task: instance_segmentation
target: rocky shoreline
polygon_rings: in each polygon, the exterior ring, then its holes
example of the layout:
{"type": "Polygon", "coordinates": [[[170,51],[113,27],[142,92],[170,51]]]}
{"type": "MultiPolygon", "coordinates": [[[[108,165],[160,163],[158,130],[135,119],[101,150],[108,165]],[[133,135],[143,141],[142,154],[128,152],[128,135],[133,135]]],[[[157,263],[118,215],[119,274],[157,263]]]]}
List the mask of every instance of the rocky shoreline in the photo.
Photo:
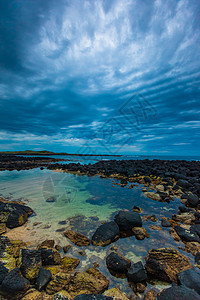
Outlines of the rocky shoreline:
{"type": "MultiPolygon", "coordinates": [[[[93,267],[83,272],[76,272],[76,268],[79,264],[80,260],[67,255],[68,246],[62,248],[52,240],[47,240],[34,247],[19,241],[11,241],[6,236],[6,228],[14,228],[24,224],[33,211],[27,206],[17,203],[13,203],[0,199],[0,226],[1,230],[0,241],[0,289],[3,299],[55,299],[100,299],[150,299],[200,299],[200,184],[200,162],[147,160],[139,161],[112,161],[100,161],[94,165],[68,164],[55,163],[46,165],[47,168],[52,170],[59,169],[63,171],[83,175],[94,176],[98,175],[104,178],[115,178],[121,186],[131,188],[138,183],[144,186],[143,191],[146,196],[156,201],[163,202],[169,202],[178,197],[181,203],[178,212],[169,218],[162,217],[161,227],[154,225],[156,231],[167,227],[174,241],[183,241],[180,250],[185,250],[185,256],[175,249],[167,247],[151,249],[146,256],[144,265],[142,261],[135,263],[121,254],[113,243],[121,238],[128,238],[133,234],[137,240],[148,238],[149,234],[143,226],[146,218],[140,216],[141,211],[139,207],[133,207],[132,211],[122,210],[117,213],[110,222],[103,223],[94,232],[91,239],[83,234],[70,230],[63,232],[63,237],[79,247],[84,258],[84,252],[81,247],[86,247],[91,244],[95,247],[104,247],[110,245],[110,252],[106,258],[106,265],[111,274],[119,278],[126,278],[134,292],[134,296],[125,295],[117,287],[109,290],[109,280],[98,269],[98,264],[94,263],[93,267]],[[170,283],[171,287],[159,293],[153,286],[145,292],[147,284],[150,285],[155,279],[170,283]],[[187,257],[188,252],[194,256],[192,260],[187,257]]],[[[156,221],[157,217],[153,216],[145,216],[148,220],[156,221]]]]}

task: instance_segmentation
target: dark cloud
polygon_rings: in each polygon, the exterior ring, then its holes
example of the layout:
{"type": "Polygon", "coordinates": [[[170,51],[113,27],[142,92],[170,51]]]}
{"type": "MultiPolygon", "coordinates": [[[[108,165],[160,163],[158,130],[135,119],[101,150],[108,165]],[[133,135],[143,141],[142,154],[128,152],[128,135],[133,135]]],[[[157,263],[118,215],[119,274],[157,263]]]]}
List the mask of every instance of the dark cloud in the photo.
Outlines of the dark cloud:
{"type": "Polygon", "coordinates": [[[200,46],[200,7],[198,1],[151,0],[147,2],[143,1],[103,1],[77,0],[73,1],[11,0],[0,2],[0,140],[2,149],[35,147],[57,149],[69,148],[75,151],[82,144],[87,143],[103,152],[102,144],[108,143],[111,148],[118,149],[120,144],[124,144],[123,152],[153,153],[155,152],[176,154],[176,152],[198,154],[199,143],[200,113],[199,101],[200,91],[200,46]],[[133,97],[128,117],[121,112],[121,107],[127,103],[133,97]],[[105,128],[110,135],[110,143],[103,134],[105,128]],[[113,129],[112,121],[118,124],[113,129]],[[139,99],[143,99],[141,107],[139,99]],[[151,115],[152,108],[155,113],[151,115]],[[111,132],[115,131],[111,138],[111,132]]]}

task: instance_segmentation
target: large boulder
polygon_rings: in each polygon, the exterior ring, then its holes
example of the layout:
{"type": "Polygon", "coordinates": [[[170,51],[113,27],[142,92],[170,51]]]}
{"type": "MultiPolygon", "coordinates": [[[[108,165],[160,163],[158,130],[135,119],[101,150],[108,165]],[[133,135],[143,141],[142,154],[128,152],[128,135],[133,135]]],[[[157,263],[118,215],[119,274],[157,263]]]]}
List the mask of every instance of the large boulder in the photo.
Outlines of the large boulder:
{"type": "Polygon", "coordinates": [[[118,213],[114,218],[115,222],[118,224],[120,231],[128,231],[132,229],[134,227],[142,227],[142,220],[140,216],[137,212],[129,211],[124,211],[122,210],[118,212],[118,213]]]}
{"type": "Polygon", "coordinates": [[[14,228],[22,225],[26,222],[28,218],[33,212],[33,211],[30,207],[16,203],[12,203],[4,202],[0,201],[0,208],[1,214],[4,213],[6,225],[9,228],[14,228]]]}
{"type": "Polygon", "coordinates": [[[173,286],[163,291],[159,294],[157,296],[157,300],[200,300],[200,296],[194,291],[186,287],[182,286],[173,286]]]}
{"type": "Polygon", "coordinates": [[[93,235],[92,238],[92,244],[95,246],[106,246],[115,241],[118,239],[120,234],[118,225],[113,221],[102,224],[100,227],[99,226],[93,235]]]}
{"type": "Polygon", "coordinates": [[[200,293],[200,272],[199,268],[196,267],[194,268],[183,271],[178,274],[178,280],[182,286],[183,285],[186,286],[186,287],[196,291],[199,295],[200,293]]]}
{"type": "Polygon", "coordinates": [[[28,290],[30,283],[27,279],[23,277],[19,268],[14,268],[16,269],[11,270],[8,274],[4,279],[1,285],[1,292],[9,299],[17,299],[19,298],[28,290]]]}
{"type": "Polygon", "coordinates": [[[192,268],[192,266],[188,259],[188,258],[183,255],[178,251],[172,248],[162,248],[158,249],[153,249],[149,251],[147,256],[146,261],[145,267],[147,272],[151,277],[159,279],[164,281],[171,282],[177,282],[177,274],[181,271],[183,271],[192,268]]]}
{"type": "Polygon", "coordinates": [[[141,261],[138,262],[133,264],[132,265],[128,271],[127,276],[130,282],[131,281],[135,283],[137,283],[142,282],[147,280],[147,274],[141,261]]]}
{"type": "Polygon", "coordinates": [[[68,239],[76,245],[79,246],[86,246],[90,245],[90,240],[85,236],[81,233],[80,233],[70,230],[66,231],[65,230],[64,234],[68,239]]]}
{"type": "Polygon", "coordinates": [[[65,288],[69,294],[73,297],[77,296],[78,295],[84,291],[84,293],[89,294],[100,294],[104,292],[108,287],[109,283],[109,280],[98,270],[94,267],[93,267],[82,273],[77,272],[74,276],[71,277],[69,281],[66,285],[65,288]]]}
{"type": "Polygon", "coordinates": [[[21,249],[21,264],[20,269],[24,277],[28,279],[29,281],[33,283],[38,276],[40,268],[41,268],[42,264],[41,251],[39,250],[33,250],[25,249],[21,249]]]}
{"type": "Polygon", "coordinates": [[[120,254],[116,252],[112,252],[107,256],[106,260],[106,264],[108,269],[114,272],[119,273],[124,273],[126,274],[131,265],[131,261],[120,254]]]}
{"type": "Polygon", "coordinates": [[[51,271],[49,270],[43,269],[45,268],[40,268],[39,274],[36,282],[36,289],[39,291],[43,290],[49,282],[51,280],[52,276],[51,271]]]}

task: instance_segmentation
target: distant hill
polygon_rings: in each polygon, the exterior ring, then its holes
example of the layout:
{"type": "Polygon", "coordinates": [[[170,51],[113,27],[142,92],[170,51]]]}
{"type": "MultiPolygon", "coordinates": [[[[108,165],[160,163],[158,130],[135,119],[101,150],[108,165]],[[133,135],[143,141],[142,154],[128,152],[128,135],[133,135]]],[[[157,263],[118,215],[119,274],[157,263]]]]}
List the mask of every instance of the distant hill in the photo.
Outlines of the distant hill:
{"type": "Polygon", "coordinates": [[[115,156],[117,157],[122,155],[117,155],[101,154],[77,154],[61,153],[57,153],[50,151],[45,150],[39,151],[29,150],[25,150],[23,151],[1,151],[0,154],[4,154],[21,155],[32,155],[36,156],[38,155],[42,156],[42,155],[46,156],[51,155],[62,155],[79,156],[115,156]]]}

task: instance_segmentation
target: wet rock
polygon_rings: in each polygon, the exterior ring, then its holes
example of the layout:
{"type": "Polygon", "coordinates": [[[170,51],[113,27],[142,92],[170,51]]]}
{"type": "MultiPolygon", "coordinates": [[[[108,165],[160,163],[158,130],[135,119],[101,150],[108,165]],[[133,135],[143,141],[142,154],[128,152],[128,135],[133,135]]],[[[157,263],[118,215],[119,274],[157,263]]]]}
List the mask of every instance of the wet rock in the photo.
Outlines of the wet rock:
{"type": "Polygon", "coordinates": [[[94,294],[82,294],[77,296],[73,299],[76,300],[113,300],[113,298],[112,297],[108,297],[104,295],[94,294]]]}
{"type": "Polygon", "coordinates": [[[196,267],[194,268],[183,271],[178,274],[178,280],[180,284],[186,286],[186,287],[191,289],[195,291],[199,294],[200,294],[200,272],[199,268],[196,267]]]}
{"type": "Polygon", "coordinates": [[[76,258],[70,257],[69,257],[66,256],[62,258],[61,263],[61,269],[66,272],[70,272],[72,271],[79,265],[80,261],[80,260],[76,258]]]}
{"type": "Polygon", "coordinates": [[[149,238],[149,234],[147,232],[145,228],[141,227],[134,227],[132,230],[133,234],[135,235],[136,239],[141,240],[142,240],[146,237],[149,238]]]}
{"type": "Polygon", "coordinates": [[[66,231],[65,230],[64,234],[71,242],[78,246],[86,246],[90,245],[90,240],[85,236],[81,233],[80,233],[70,230],[66,231]]]}
{"type": "Polygon", "coordinates": [[[144,195],[153,200],[160,201],[162,201],[162,198],[159,193],[151,192],[144,192],[144,195]]]}
{"type": "Polygon", "coordinates": [[[151,225],[148,227],[154,230],[158,230],[158,231],[163,229],[159,226],[157,225],[151,225]]]}
{"type": "Polygon", "coordinates": [[[152,289],[148,291],[144,296],[144,300],[156,300],[157,298],[157,292],[154,290],[152,289]]]}
{"type": "Polygon", "coordinates": [[[151,179],[149,177],[145,176],[143,177],[145,178],[143,178],[146,184],[147,183],[151,183],[151,179]]]}
{"type": "Polygon", "coordinates": [[[118,213],[114,218],[115,222],[118,224],[120,231],[126,231],[130,230],[134,227],[142,227],[142,220],[140,216],[137,212],[129,211],[124,211],[122,210],[118,212],[118,213]]]}
{"type": "Polygon", "coordinates": [[[119,228],[119,227],[116,222],[113,221],[102,224],[100,227],[99,226],[93,235],[92,238],[92,244],[95,246],[106,246],[115,241],[119,238],[119,233],[120,235],[119,228]]]}
{"type": "Polygon", "coordinates": [[[192,207],[197,207],[197,206],[199,203],[199,199],[197,195],[193,194],[189,194],[187,197],[187,204],[192,207]]]}
{"type": "Polygon", "coordinates": [[[104,292],[103,295],[104,295],[108,297],[113,297],[110,299],[116,298],[118,300],[126,300],[130,299],[128,298],[127,297],[124,293],[120,291],[121,290],[117,288],[114,288],[110,289],[104,292]]]}
{"type": "Polygon", "coordinates": [[[172,226],[169,220],[165,217],[164,216],[161,220],[161,225],[164,227],[171,227],[172,226]]]}
{"type": "Polygon", "coordinates": [[[55,248],[58,252],[63,248],[59,245],[56,245],[55,248]]]}
{"type": "Polygon", "coordinates": [[[135,212],[140,213],[142,212],[142,209],[140,207],[135,206],[131,209],[135,212]]]}
{"type": "Polygon", "coordinates": [[[39,274],[37,279],[36,282],[36,288],[38,291],[42,291],[46,286],[48,284],[52,277],[52,275],[50,271],[51,270],[47,270],[43,268],[40,268],[39,274]]]}
{"type": "Polygon", "coordinates": [[[143,265],[141,261],[138,262],[133,264],[132,265],[128,271],[127,276],[129,281],[131,281],[135,283],[137,283],[142,282],[147,280],[147,275],[143,265]]]}
{"type": "Polygon", "coordinates": [[[177,282],[177,274],[181,271],[188,270],[186,269],[192,268],[192,266],[187,257],[183,256],[180,252],[172,248],[161,248],[159,249],[153,249],[149,251],[147,256],[146,261],[145,267],[148,274],[154,278],[165,281],[170,282],[177,282]]]}
{"type": "Polygon", "coordinates": [[[12,203],[4,202],[0,201],[0,208],[1,214],[6,214],[6,227],[10,228],[14,228],[22,225],[26,222],[28,218],[33,212],[33,211],[30,207],[16,203],[12,203]]]}
{"type": "Polygon", "coordinates": [[[48,198],[47,197],[46,202],[52,203],[56,202],[56,197],[54,196],[48,198]]]}
{"type": "Polygon", "coordinates": [[[200,252],[197,252],[195,255],[195,263],[200,266],[200,252]]]}
{"type": "Polygon", "coordinates": [[[195,216],[193,212],[184,212],[186,213],[182,213],[179,215],[172,215],[172,218],[174,221],[186,224],[192,224],[195,220],[195,216]]]}
{"type": "Polygon", "coordinates": [[[41,255],[42,261],[42,265],[59,265],[61,262],[61,257],[59,253],[56,249],[52,248],[41,248],[41,255]]]}
{"type": "Polygon", "coordinates": [[[21,300],[41,300],[46,299],[42,296],[44,295],[38,291],[34,289],[31,289],[27,291],[21,300]]]}
{"type": "Polygon", "coordinates": [[[93,267],[82,273],[77,272],[73,277],[71,277],[65,288],[69,293],[72,297],[74,297],[78,295],[83,291],[87,294],[93,294],[102,293],[107,289],[109,284],[109,280],[98,270],[94,267],[93,267]]]}
{"type": "Polygon", "coordinates": [[[200,243],[198,242],[184,242],[185,246],[184,251],[185,251],[189,253],[190,253],[195,256],[199,251],[200,253],[200,243]]]}
{"type": "Polygon", "coordinates": [[[108,269],[114,271],[112,272],[121,273],[127,273],[127,272],[131,265],[131,261],[120,254],[116,252],[111,252],[106,258],[106,264],[108,269]]]}
{"type": "Polygon", "coordinates": [[[14,268],[16,269],[11,270],[8,274],[4,279],[1,285],[1,292],[9,299],[16,299],[22,297],[24,293],[28,290],[30,283],[27,279],[23,277],[21,273],[19,268],[14,268]]]}
{"type": "Polygon", "coordinates": [[[156,215],[144,215],[142,218],[143,220],[148,221],[157,222],[158,221],[158,217],[157,219],[156,215]]]}
{"type": "Polygon", "coordinates": [[[157,300],[176,300],[174,299],[180,300],[178,299],[185,300],[200,300],[200,296],[194,291],[186,287],[182,286],[173,286],[163,291],[159,294],[157,296],[157,300]]]}
{"type": "Polygon", "coordinates": [[[68,300],[72,299],[68,292],[64,290],[63,290],[59,292],[54,295],[53,300],[68,300]]]}
{"type": "Polygon", "coordinates": [[[79,255],[84,256],[86,254],[84,250],[79,250],[78,253],[79,255]]]}
{"type": "Polygon", "coordinates": [[[175,241],[180,241],[181,239],[177,233],[172,227],[169,232],[170,232],[171,235],[175,241]]]}
{"type": "Polygon", "coordinates": [[[43,241],[41,244],[40,243],[37,247],[38,250],[45,247],[52,248],[54,247],[55,241],[53,240],[47,240],[43,241]]]}
{"type": "Polygon", "coordinates": [[[179,179],[176,184],[178,186],[182,188],[185,188],[186,189],[192,186],[187,180],[179,179]]]}
{"type": "Polygon", "coordinates": [[[0,235],[6,232],[6,224],[4,223],[0,223],[0,235]]]}
{"type": "Polygon", "coordinates": [[[188,242],[192,242],[192,241],[196,242],[200,242],[200,238],[199,237],[195,232],[191,232],[191,230],[183,228],[184,227],[179,226],[175,226],[174,228],[176,232],[181,239],[182,240],[188,242]]]}
{"type": "Polygon", "coordinates": [[[1,284],[4,278],[5,278],[9,271],[0,260],[0,284],[1,284]]]}
{"type": "Polygon", "coordinates": [[[40,250],[36,250],[22,249],[21,252],[21,264],[20,269],[24,277],[33,283],[38,276],[40,268],[41,268],[42,264],[41,252],[40,250]]]}
{"type": "Polygon", "coordinates": [[[64,289],[67,283],[69,282],[70,278],[70,274],[60,272],[55,275],[53,275],[52,280],[47,284],[46,288],[46,292],[50,295],[52,295],[58,292],[59,292],[64,289]]]}
{"type": "Polygon", "coordinates": [[[70,250],[72,246],[70,245],[66,245],[68,246],[64,246],[63,249],[64,253],[66,253],[70,250]]]}
{"type": "Polygon", "coordinates": [[[135,283],[135,288],[133,289],[136,293],[140,293],[141,294],[142,292],[143,294],[146,288],[146,283],[140,282],[136,284],[135,283]]]}

